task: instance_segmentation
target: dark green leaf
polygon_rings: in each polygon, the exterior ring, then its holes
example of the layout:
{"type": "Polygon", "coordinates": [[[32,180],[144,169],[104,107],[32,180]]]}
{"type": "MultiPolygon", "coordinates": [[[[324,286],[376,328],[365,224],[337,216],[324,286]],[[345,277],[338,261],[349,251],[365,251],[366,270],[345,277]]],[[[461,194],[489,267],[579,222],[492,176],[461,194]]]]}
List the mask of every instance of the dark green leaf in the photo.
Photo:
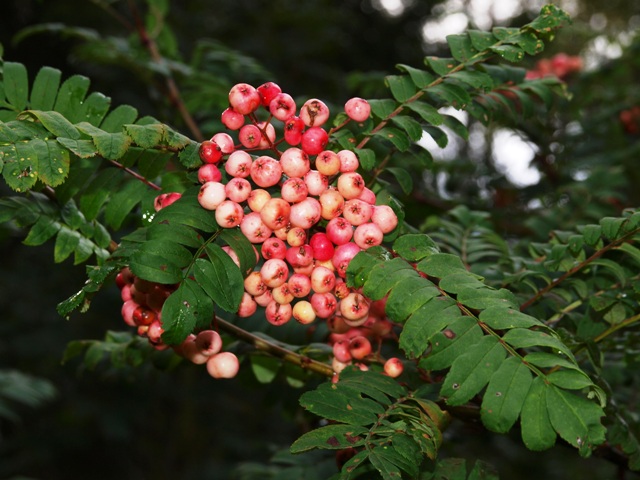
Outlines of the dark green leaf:
{"type": "Polygon", "coordinates": [[[73,75],[63,82],[58,93],[54,107],[54,110],[58,112],[73,124],[83,121],[81,107],[90,85],[90,80],[84,76],[78,75],[73,75]]]}
{"type": "Polygon", "coordinates": [[[410,173],[406,169],[398,167],[388,167],[384,170],[393,174],[404,193],[408,195],[412,192],[413,188],[413,179],[410,173]]]}
{"type": "Polygon", "coordinates": [[[372,99],[368,100],[373,114],[382,119],[386,118],[398,107],[398,103],[391,99],[372,99]]]}
{"type": "Polygon", "coordinates": [[[450,325],[458,319],[462,315],[455,301],[448,297],[433,297],[424,303],[407,319],[400,335],[400,347],[406,352],[408,357],[415,358],[423,354],[429,345],[429,341],[444,328],[450,325]]]}
{"type": "Polygon", "coordinates": [[[475,320],[467,316],[460,316],[448,325],[447,329],[443,332],[438,333],[431,338],[431,352],[424,358],[420,362],[420,367],[429,370],[440,370],[448,367],[461,355],[478,342],[483,335],[482,331],[475,320]]]}
{"type": "Polygon", "coordinates": [[[52,218],[42,215],[30,230],[23,242],[25,245],[34,246],[41,245],[55,235],[60,230],[61,226],[59,223],[52,218]]]}
{"type": "Polygon", "coordinates": [[[111,103],[111,99],[100,93],[96,92],[91,92],[87,97],[82,104],[80,117],[82,121],[87,122],[96,127],[100,124],[109,110],[111,103]]]}
{"type": "Polygon", "coordinates": [[[475,396],[484,387],[503,361],[506,355],[506,351],[496,337],[488,335],[482,338],[454,361],[449,372],[446,376],[440,393],[449,405],[462,405],[475,396]]]}
{"type": "Polygon", "coordinates": [[[425,102],[416,101],[408,104],[407,103],[406,107],[417,113],[424,120],[428,123],[435,126],[441,125],[443,122],[442,116],[435,107],[425,102]]]}
{"type": "Polygon", "coordinates": [[[505,360],[491,377],[482,401],[481,416],[482,422],[489,430],[499,433],[507,433],[516,421],[519,416],[533,379],[530,369],[518,358],[511,357],[505,360]]]}
{"type": "Polygon", "coordinates": [[[219,307],[228,312],[233,313],[237,312],[241,300],[244,292],[244,282],[243,277],[239,269],[228,254],[217,245],[213,244],[209,244],[206,250],[209,260],[200,258],[196,260],[194,267],[194,274],[196,279],[203,289],[219,307]]]}
{"type": "Polygon", "coordinates": [[[363,288],[363,294],[372,300],[379,300],[386,296],[396,283],[406,278],[419,278],[418,273],[404,260],[400,258],[394,258],[392,260],[380,263],[372,267],[368,278],[363,288]]]}
{"type": "Polygon", "coordinates": [[[479,316],[480,321],[484,322],[490,327],[497,330],[502,330],[516,328],[529,328],[535,326],[544,327],[544,324],[535,318],[526,314],[520,312],[519,310],[502,306],[492,306],[482,311],[479,316]]]}
{"type": "Polygon", "coordinates": [[[423,132],[421,125],[417,121],[411,117],[404,115],[398,115],[392,118],[392,122],[404,130],[412,141],[417,141],[422,138],[423,132]]]}
{"type": "Polygon", "coordinates": [[[202,163],[199,154],[199,144],[193,142],[188,145],[179,153],[178,157],[181,164],[185,167],[189,169],[199,167],[202,163]]]}
{"type": "Polygon", "coordinates": [[[385,77],[385,82],[390,89],[393,96],[399,103],[403,103],[410,99],[415,94],[417,90],[411,78],[403,75],[390,75],[385,77]]]}
{"type": "Polygon", "coordinates": [[[526,348],[536,346],[544,346],[563,353],[570,359],[574,359],[572,352],[564,343],[557,338],[541,331],[536,331],[519,328],[509,330],[503,337],[503,340],[515,348],[526,348]]]}
{"type": "Polygon", "coordinates": [[[375,135],[391,142],[399,151],[403,152],[409,149],[412,143],[405,132],[397,128],[391,127],[384,127],[377,131],[375,135]]]}
{"type": "Polygon", "coordinates": [[[61,148],[57,141],[51,140],[46,141],[38,139],[34,139],[28,143],[33,149],[38,158],[38,175],[40,180],[48,186],[56,187],[64,182],[70,170],[70,157],[68,151],[61,148]]]}
{"type": "Polygon", "coordinates": [[[424,61],[426,65],[432,68],[435,73],[441,76],[447,75],[451,70],[457,66],[457,62],[452,58],[426,57],[425,57],[424,61]]]}
{"type": "Polygon", "coordinates": [[[556,433],[549,417],[549,413],[547,407],[547,394],[549,389],[541,377],[535,377],[532,383],[522,407],[521,418],[521,433],[524,444],[529,449],[535,451],[540,451],[545,450],[555,445],[556,433]]]}
{"type": "Polygon", "coordinates": [[[466,62],[479,52],[474,46],[469,36],[465,34],[456,34],[454,35],[447,35],[446,40],[449,46],[452,56],[458,61],[462,63],[466,62]]]}
{"type": "Polygon", "coordinates": [[[465,69],[451,74],[447,77],[455,79],[467,84],[473,88],[483,91],[489,90],[493,88],[494,82],[490,75],[487,74],[478,70],[471,70],[465,69]]]}
{"type": "Polygon", "coordinates": [[[428,236],[424,234],[407,234],[399,237],[393,244],[393,248],[394,252],[406,260],[412,262],[417,262],[431,255],[439,253],[439,249],[436,243],[428,236]]]}
{"type": "Polygon", "coordinates": [[[395,66],[400,70],[408,73],[415,86],[421,89],[428,87],[436,78],[430,73],[407,65],[399,64],[395,66]]]}
{"type": "Polygon", "coordinates": [[[254,269],[257,261],[256,257],[256,253],[253,246],[240,230],[232,229],[222,229],[219,238],[232,248],[238,257],[241,271],[244,277],[245,276],[254,269]]]}
{"type": "Polygon", "coordinates": [[[54,261],[57,263],[61,263],[71,255],[77,247],[80,240],[80,234],[77,232],[66,228],[62,228],[57,235],[54,248],[54,261]]]}
{"type": "Polygon", "coordinates": [[[51,111],[28,110],[18,117],[19,119],[28,115],[32,116],[38,119],[49,132],[56,136],[65,137],[76,139],[80,138],[80,134],[76,128],[63,116],[59,112],[51,111]]]}
{"type": "Polygon", "coordinates": [[[420,307],[434,297],[440,295],[439,290],[432,283],[425,279],[408,277],[395,284],[389,294],[385,306],[385,314],[392,320],[396,322],[403,322],[420,307]]]}
{"type": "Polygon", "coordinates": [[[440,98],[446,105],[450,105],[458,109],[464,109],[471,101],[471,97],[467,91],[461,87],[450,82],[451,83],[442,83],[429,88],[428,92],[440,98]]]}
{"type": "Polygon", "coordinates": [[[145,148],[152,148],[160,144],[164,134],[164,126],[161,124],[139,125],[133,124],[125,125],[126,131],[136,145],[145,148]]]}
{"type": "Polygon", "coordinates": [[[7,100],[17,111],[21,111],[25,109],[27,105],[29,89],[28,74],[25,66],[19,63],[13,62],[4,62],[3,67],[3,77],[4,91],[7,100]]]}
{"type": "Polygon", "coordinates": [[[377,165],[375,153],[372,149],[355,149],[354,151],[358,157],[360,166],[364,171],[370,171],[377,165]]]}
{"type": "Polygon", "coordinates": [[[105,220],[108,225],[115,229],[119,228],[135,206],[138,205],[145,195],[148,187],[144,184],[136,180],[131,180],[124,183],[121,187],[112,197],[105,210],[105,220]]]}
{"type": "Polygon", "coordinates": [[[134,107],[127,105],[120,105],[111,111],[104,119],[100,125],[100,129],[108,133],[121,133],[124,125],[134,123],[138,115],[137,111],[134,107]]]}
{"type": "Polygon", "coordinates": [[[175,345],[181,342],[193,331],[197,324],[213,321],[214,313],[214,308],[209,298],[202,290],[198,284],[190,278],[186,278],[179,286],[177,290],[172,293],[163,304],[162,313],[162,317],[164,333],[162,334],[162,338],[165,343],[175,345]]]}
{"type": "Polygon", "coordinates": [[[93,141],[84,139],[78,140],[73,139],[69,138],[58,137],[56,140],[63,146],[70,151],[75,155],[81,158],[89,158],[93,157],[99,153],[93,141]]]}
{"type": "Polygon", "coordinates": [[[304,434],[291,445],[291,453],[301,453],[315,448],[328,449],[341,449],[360,446],[364,443],[364,439],[368,430],[367,428],[351,425],[327,425],[304,434]]]}
{"type": "Polygon", "coordinates": [[[437,253],[424,258],[417,266],[418,270],[431,276],[438,278],[444,277],[457,270],[467,271],[461,259],[456,255],[445,253],[437,253]]]}
{"type": "Polygon", "coordinates": [[[496,43],[497,43],[497,40],[492,33],[484,31],[476,30],[466,30],[469,37],[474,48],[479,51],[483,51],[487,49],[496,43]]]}
{"type": "Polygon", "coordinates": [[[48,111],[53,109],[60,84],[61,78],[61,71],[57,69],[45,66],[40,69],[34,80],[30,97],[30,108],[37,110],[48,111]]]}

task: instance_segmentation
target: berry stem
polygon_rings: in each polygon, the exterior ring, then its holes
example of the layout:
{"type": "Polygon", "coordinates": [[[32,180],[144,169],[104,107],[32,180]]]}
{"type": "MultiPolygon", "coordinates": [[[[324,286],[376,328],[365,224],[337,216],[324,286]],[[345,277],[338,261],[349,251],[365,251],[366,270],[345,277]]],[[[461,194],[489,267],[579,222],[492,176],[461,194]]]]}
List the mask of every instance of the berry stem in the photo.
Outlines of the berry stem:
{"type": "Polygon", "coordinates": [[[327,377],[333,377],[334,372],[331,366],[292,351],[258,336],[239,327],[215,315],[215,321],[220,329],[252,345],[258,350],[266,352],[287,362],[297,365],[305,370],[309,370],[327,377]]]}

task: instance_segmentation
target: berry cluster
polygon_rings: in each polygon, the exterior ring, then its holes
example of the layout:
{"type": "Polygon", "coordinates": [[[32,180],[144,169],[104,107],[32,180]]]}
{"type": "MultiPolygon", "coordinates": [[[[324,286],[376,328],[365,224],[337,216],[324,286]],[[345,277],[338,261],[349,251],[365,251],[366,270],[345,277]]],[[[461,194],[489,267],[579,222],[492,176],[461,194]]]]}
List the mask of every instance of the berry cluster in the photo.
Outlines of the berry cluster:
{"type": "Polygon", "coordinates": [[[536,79],[551,76],[555,76],[562,80],[564,79],[572,73],[580,71],[583,67],[583,63],[581,58],[577,56],[571,56],[564,53],[559,53],[548,59],[542,59],[537,62],[535,68],[527,72],[526,77],[528,79],[536,79]]]}
{"type": "MultiPolygon", "coordinates": [[[[201,143],[199,153],[203,164],[197,171],[201,187],[197,198],[202,208],[212,211],[220,227],[238,229],[253,244],[258,262],[255,271],[249,272],[244,281],[244,294],[237,313],[239,317],[249,317],[262,307],[267,321],[278,327],[293,319],[302,324],[310,324],[318,318],[328,320],[332,333],[336,372],[354,360],[359,362],[372,354],[371,339],[380,340],[391,332],[390,324],[382,313],[370,314],[370,302],[360,291],[347,287],[344,280],[348,264],[358,252],[381,244],[385,235],[393,231],[399,222],[395,213],[388,205],[376,205],[376,196],[358,171],[359,159],[352,150],[329,150],[330,132],[324,127],[331,114],[327,105],[319,99],[308,100],[298,109],[295,100],[274,83],[268,82],[256,88],[246,83],[237,84],[229,91],[229,107],[221,114],[221,121],[230,132],[219,132],[201,143]]],[[[371,115],[368,101],[353,97],[344,106],[348,121],[363,122],[371,115]]],[[[156,211],[179,199],[179,194],[161,194],[156,200],[156,211]]],[[[234,251],[226,245],[225,250],[239,266],[239,261],[234,251]]],[[[182,354],[186,349],[182,346],[176,350],[182,354]]]]}
{"type": "MultiPolygon", "coordinates": [[[[170,294],[176,289],[176,285],[164,285],[147,281],[133,275],[129,268],[125,267],[116,276],[116,283],[121,292],[123,303],[121,313],[124,320],[128,325],[137,328],[138,335],[146,338],[153,347],[159,350],[167,349],[168,345],[163,342],[161,336],[163,332],[161,317],[162,306],[170,294]]],[[[191,334],[180,344],[172,347],[176,353],[196,364],[206,364],[207,371],[213,378],[233,378],[239,370],[239,359],[231,352],[222,351],[222,340],[218,332],[211,330],[203,330],[197,334],[191,334]]]]}
{"type": "Polygon", "coordinates": [[[638,135],[640,132],[640,106],[633,106],[633,107],[623,110],[619,113],[619,118],[623,128],[626,133],[633,135],[638,135]]]}

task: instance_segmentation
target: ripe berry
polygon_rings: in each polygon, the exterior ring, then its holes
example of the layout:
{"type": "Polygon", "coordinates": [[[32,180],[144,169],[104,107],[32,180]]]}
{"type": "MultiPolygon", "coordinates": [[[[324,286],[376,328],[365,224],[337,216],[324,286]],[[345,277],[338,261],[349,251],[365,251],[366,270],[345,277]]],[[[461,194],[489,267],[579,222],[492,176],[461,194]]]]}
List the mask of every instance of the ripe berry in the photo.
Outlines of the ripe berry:
{"type": "Polygon", "coordinates": [[[302,134],[304,130],[305,126],[303,121],[298,117],[293,115],[286,119],[284,126],[284,139],[288,144],[293,146],[297,145],[301,142],[302,138],[302,134]]]}
{"type": "Polygon", "coordinates": [[[384,373],[393,378],[395,378],[401,375],[404,369],[404,366],[401,360],[395,357],[392,357],[387,360],[384,365],[384,373]]]}
{"type": "Polygon", "coordinates": [[[295,102],[292,97],[288,94],[284,93],[278,93],[272,100],[269,105],[269,110],[273,117],[279,120],[284,122],[291,116],[295,115],[297,108],[295,102]]]}
{"type": "Polygon", "coordinates": [[[316,99],[310,99],[304,103],[300,110],[299,116],[306,126],[311,127],[320,127],[328,120],[330,113],[326,104],[320,100],[316,99]]]}
{"type": "Polygon", "coordinates": [[[355,97],[348,100],[345,105],[345,113],[353,120],[357,122],[363,122],[369,118],[371,110],[370,104],[365,100],[359,97],[355,97]]]}
{"type": "Polygon", "coordinates": [[[267,82],[257,87],[257,90],[260,95],[261,100],[261,104],[268,109],[269,106],[274,97],[282,92],[281,88],[273,82],[267,82]]]}
{"type": "Polygon", "coordinates": [[[234,131],[240,129],[244,125],[245,121],[244,115],[237,112],[229,106],[221,115],[221,121],[225,127],[229,129],[234,131]]]}
{"type": "Polygon", "coordinates": [[[255,111],[261,103],[261,97],[257,90],[251,85],[244,83],[240,83],[233,86],[229,93],[228,97],[230,106],[237,112],[243,115],[246,115],[255,111]]]}
{"type": "Polygon", "coordinates": [[[309,128],[303,132],[300,145],[303,151],[309,155],[316,155],[325,150],[329,140],[328,133],[320,127],[315,126],[309,128]]]}
{"type": "Polygon", "coordinates": [[[216,142],[209,140],[205,140],[200,144],[199,151],[199,155],[201,159],[204,163],[216,163],[220,161],[223,155],[222,149],[220,147],[216,142]]]}
{"type": "Polygon", "coordinates": [[[209,357],[206,363],[207,372],[214,378],[218,379],[225,378],[232,378],[236,376],[239,370],[239,361],[236,355],[230,352],[221,352],[209,357]]]}

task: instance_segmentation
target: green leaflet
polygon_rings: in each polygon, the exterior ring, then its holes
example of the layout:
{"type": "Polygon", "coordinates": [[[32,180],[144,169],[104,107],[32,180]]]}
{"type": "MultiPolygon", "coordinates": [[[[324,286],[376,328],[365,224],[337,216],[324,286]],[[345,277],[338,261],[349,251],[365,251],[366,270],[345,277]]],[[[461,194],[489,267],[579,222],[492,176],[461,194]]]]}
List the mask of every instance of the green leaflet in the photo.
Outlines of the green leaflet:
{"type": "Polygon", "coordinates": [[[199,325],[204,326],[213,321],[214,313],[214,307],[209,296],[205,294],[199,284],[189,278],[185,278],[180,284],[177,289],[168,297],[163,306],[162,311],[162,317],[164,333],[162,335],[163,341],[171,345],[180,343],[199,325]]]}
{"type": "Polygon", "coordinates": [[[482,401],[481,414],[482,423],[490,430],[499,433],[505,433],[509,431],[520,415],[521,410],[533,379],[530,369],[519,359],[515,357],[508,357],[499,367],[491,377],[482,401]]]}
{"type": "Polygon", "coordinates": [[[291,453],[299,453],[316,448],[331,449],[340,449],[361,446],[364,442],[363,435],[368,431],[365,427],[361,427],[350,425],[327,425],[327,426],[316,429],[304,434],[291,445],[291,453]]]}
{"type": "Polygon", "coordinates": [[[437,245],[429,236],[422,234],[405,234],[397,239],[393,244],[393,251],[409,262],[415,262],[433,254],[439,253],[439,249],[437,245]]]}
{"type": "Polygon", "coordinates": [[[389,293],[385,307],[385,314],[392,320],[396,322],[405,322],[409,316],[413,314],[416,310],[432,298],[440,295],[439,290],[432,283],[425,279],[421,278],[407,277],[397,283],[389,293]]]}
{"type": "Polygon", "coordinates": [[[32,109],[44,111],[52,110],[54,105],[61,80],[61,71],[57,69],[49,67],[42,67],[36,76],[33,83],[29,102],[32,109]]]}
{"type": "Polygon", "coordinates": [[[199,258],[195,261],[194,268],[194,273],[196,281],[200,284],[202,288],[217,305],[224,310],[231,313],[237,312],[241,300],[244,292],[244,283],[242,274],[229,255],[225,252],[217,244],[209,244],[206,248],[208,259],[199,258]]]}
{"type": "Polygon", "coordinates": [[[521,431],[522,439],[526,447],[531,450],[536,451],[546,450],[555,444],[556,437],[556,433],[551,424],[547,408],[546,399],[548,389],[542,377],[535,377],[532,383],[523,405],[521,413],[521,431]]]}
{"type": "Polygon", "coordinates": [[[446,376],[440,393],[449,405],[463,405],[483,389],[506,356],[506,351],[495,336],[484,336],[454,361],[449,372],[446,376]]]}
{"type": "MultiPolygon", "coordinates": [[[[424,302],[412,313],[406,321],[400,336],[399,346],[405,351],[408,357],[413,358],[420,357],[427,349],[432,338],[443,329],[460,319],[462,315],[459,308],[451,298],[447,297],[427,297],[425,300],[421,299],[417,301],[424,302]]],[[[433,294],[428,291],[427,295],[433,294]]],[[[419,295],[423,291],[418,291],[419,295]]]]}
{"type": "Polygon", "coordinates": [[[28,77],[26,68],[22,64],[14,62],[3,62],[3,76],[4,92],[7,102],[12,106],[15,111],[20,111],[24,110],[27,104],[29,88],[28,77]]]}

